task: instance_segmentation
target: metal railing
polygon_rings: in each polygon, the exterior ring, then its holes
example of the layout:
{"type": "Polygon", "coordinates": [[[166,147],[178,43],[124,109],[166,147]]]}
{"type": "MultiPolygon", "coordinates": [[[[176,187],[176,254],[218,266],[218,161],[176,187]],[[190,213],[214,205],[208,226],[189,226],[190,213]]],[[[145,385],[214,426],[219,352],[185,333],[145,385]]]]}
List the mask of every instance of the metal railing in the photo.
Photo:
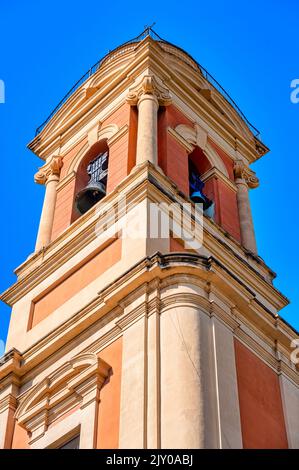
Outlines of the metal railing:
{"type": "Polygon", "coordinates": [[[260,132],[256,127],[252,125],[238,106],[232,98],[212,75],[188,53],[181,48],[163,39],[150,27],[146,27],[142,33],[136,37],[126,42],[109,52],[89,69],[75,84],[52,111],[47,118],[36,130],[36,136],[41,132],[56,113],[64,104],[72,94],[100,68],[108,57],[114,54],[125,46],[142,41],[145,37],[150,36],[155,40],[163,44],[165,44],[180,50],[184,55],[189,57],[192,62],[196,65],[206,79],[216,90],[220,92],[237,112],[250,129],[256,138],[260,139],[260,132]]]}

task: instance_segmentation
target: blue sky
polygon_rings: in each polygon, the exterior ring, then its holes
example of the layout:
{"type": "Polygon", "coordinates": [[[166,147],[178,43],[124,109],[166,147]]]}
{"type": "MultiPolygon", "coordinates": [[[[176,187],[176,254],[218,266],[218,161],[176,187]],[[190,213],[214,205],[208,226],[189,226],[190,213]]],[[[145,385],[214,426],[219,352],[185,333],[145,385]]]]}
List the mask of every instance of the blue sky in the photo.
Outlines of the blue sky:
{"type": "MultiPolygon", "coordinates": [[[[0,79],[4,80],[6,88],[6,103],[0,105],[0,147],[2,178],[0,189],[1,212],[0,287],[1,292],[15,281],[13,270],[33,252],[43,197],[43,188],[33,183],[33,175],[42,162],[25,147],[32,138],[36,128],[72,86],[93,64],[110,50],[141,32],[146,24],[156,23],[155,30],[164,38],[182,47],[207,69],[231,95],[251,122],[260,129],[263,140],[272,151],[253,166],[261,182],[260,187],[251,192],[251,197],[259,254],[278,275],[275,285],[293,302],[280,313],[290,323],[299,330],[298,257],[297,242],[298,216],[297,168],[298,156],[299,104],[292,104],[290,98],[290,82],[299,76],[298,49],[299,37],[298,32],[299,0],[269,0],[244,2],[226,0],[177,2],[152,0],[147,3],[139,1],[107,2],[91,0],[87,3],[65,0],[40,1],[2,0],[0,7],[0,32],[1,46],[0,79]]],[[[0,339],[5,339],[9,321],[10,309],[2,303],[0,307],[0,339]]]]}

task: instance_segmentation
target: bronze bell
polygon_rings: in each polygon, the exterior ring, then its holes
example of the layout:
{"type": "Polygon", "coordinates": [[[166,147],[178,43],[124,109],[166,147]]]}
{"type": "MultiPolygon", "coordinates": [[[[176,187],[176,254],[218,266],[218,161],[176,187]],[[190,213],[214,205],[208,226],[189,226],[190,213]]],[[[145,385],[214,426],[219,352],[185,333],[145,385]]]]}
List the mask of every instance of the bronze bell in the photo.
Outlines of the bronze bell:
{"type": "Polygon", "coordinates": [[[91,180],[86,187],[81,190],[76,196],[75,201],[75,205],[77,209],[81,215],[88,211],[88,210],[105,196],[106,192],[104,184],[100,182],[91,180]]]}
{"type": "Polygon", "coordinates": [[[76,196],[75,201],[75,205],[77,209],[81,215],[86,212],[106,195],[106,188],[108,169],[108,151],[106,151],[97,156],[93,161],[91,161],[87,167],[87,173],[90,177],[89,181],[85,188],[80,191],[76,196]]]}
{"type": "Polygon", "coordinates": [[[203,209],[204,211],[208,209],[211,206],[212,202],[212,201],[205,196],[201,191],[195,191],[191,194],[190,199],[195,203],[199,203],[203,204],[203,209]]]}

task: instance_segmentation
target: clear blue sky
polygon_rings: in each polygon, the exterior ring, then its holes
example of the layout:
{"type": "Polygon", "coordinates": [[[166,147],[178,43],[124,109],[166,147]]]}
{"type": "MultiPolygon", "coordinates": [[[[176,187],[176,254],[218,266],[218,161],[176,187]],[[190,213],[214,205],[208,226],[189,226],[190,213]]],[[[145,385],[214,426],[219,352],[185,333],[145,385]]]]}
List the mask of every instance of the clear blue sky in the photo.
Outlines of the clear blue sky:
{"type": "MultiPolygon", "coordinates": [[[[299,41],[298,28],[299,0],[228,1],[216,0],[209,2],[199,0],[186,2],[170,1],[119,1],[107,2],[91,0],[84,2],[65,0],[40,1],[34,0],[2,0],[0,10],[0,30],[1,48],[0,77],[6,84],[6,104],[0,104],[1,208],[0,291],[4,290],[16,280],[13,271],[33,251],[43,197],[43,188],[33,183],[33,176],[41,162],[25,146],[34,136],[35,128],[42,123],[52,109],[79,78],[100,58],[113,48],[140,33],[146,24],[156,23],[155,30],[164,38],[182,47],[209,70],[236,101],[250,121],[260,129],[263,140],[272,151],[253,166],[261,182],[260,187],[250,193],[260,255],[278,275],[275,285],[293,302],[280,313],[286,320],[299,330],[298,257],[297,241],[298,219],[298,192],[297,185],[299,106],[290,102],[290,81],[299,77],[298,46],[299,41]]],[[[6,338],[10,311],[3,303],[0,307],[0,339],[6,338]]]]}

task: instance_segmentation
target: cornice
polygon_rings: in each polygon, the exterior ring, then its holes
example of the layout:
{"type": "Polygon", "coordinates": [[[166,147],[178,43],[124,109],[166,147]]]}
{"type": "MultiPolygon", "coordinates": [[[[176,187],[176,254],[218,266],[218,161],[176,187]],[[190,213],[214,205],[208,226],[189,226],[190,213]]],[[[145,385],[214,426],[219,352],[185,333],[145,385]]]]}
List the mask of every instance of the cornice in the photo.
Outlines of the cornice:
{"type": "MultiPolygon", "coordinates": [[[[202,256],[192,253],[172,253],[165,255],[157,253],[149,257],[146,257],[113,282],[107,286],[85,307],[76,313],[69,319],[46,336],[28,350],[23,353],[21,367],[17,365],[14,371],[20,377],[24,377],[34,368],[43,362],[52,354],[61,350],[73,340],[78,344],[79,335],[84,333],[93,325],[108,314],[112,322],[112,328],[87,348],[95,353],[98,348],[103,348],[133,323],[150,314],[147,303],[150,292],[156,291],[156,298],[155,306],[161,311],[170,305],[191,304],[202,308],[209,317],[215,316],[221,320],[235,335],[252,348],[257,355],[261,357],[272,367],[279,371],[275,354],[270,348],[262,345],[264,340],[271,348],[278,340],[283,346],[282,351],[286,357],[291,352],[290,343],[290,338],[297,337],[292,329],[285,324],[284,332],[279,332],[277,326],[277,319],[264,310],[257,314],[250,290],[241,284],[228,269],[223,272],[223,268],[215,258],[202,256]],[[187,296],[182,292],[175,296],[170,288],[170,298],[160,301],[159,292],[168,287],[172,282],[182,286],[187,285],[211,286],[216,295],[218,291],[228,300],[226,311],[213,298],[202,296],[187,296]],[[137,291],[144,299],[141,304],[127,310],[120,305],[125,304],[130,306],[130,297],[137,291]],[[250,331],[262,332],[263,340],[258,342],[250,335],[250,331]],[[243,320],[249,326],[245,331],[242,326],[243,320]],[[143,296],[142,292],[148,294],[143,296]]],[[[285,359],[282,366],[285,374],[290,376],[299,385],[299,374],[290,367],[285,359]]],[[[4,379],[7,374],[0,368],[0,379],[4,379]]],[[[152,295],[151,300],[155,301],[152,295]]]]}

